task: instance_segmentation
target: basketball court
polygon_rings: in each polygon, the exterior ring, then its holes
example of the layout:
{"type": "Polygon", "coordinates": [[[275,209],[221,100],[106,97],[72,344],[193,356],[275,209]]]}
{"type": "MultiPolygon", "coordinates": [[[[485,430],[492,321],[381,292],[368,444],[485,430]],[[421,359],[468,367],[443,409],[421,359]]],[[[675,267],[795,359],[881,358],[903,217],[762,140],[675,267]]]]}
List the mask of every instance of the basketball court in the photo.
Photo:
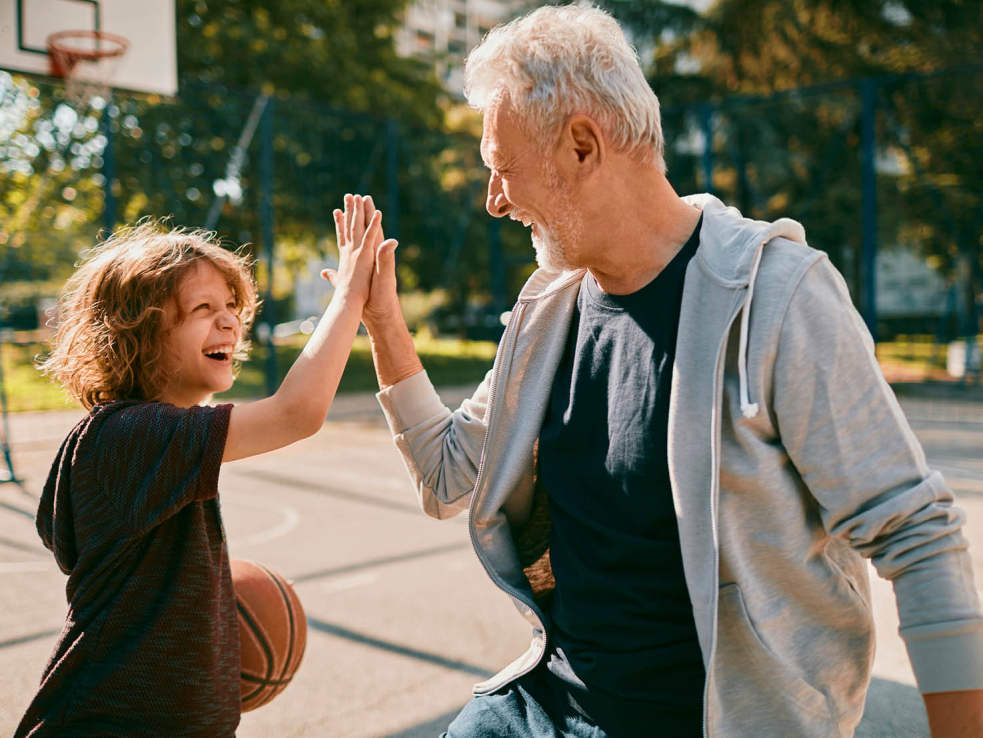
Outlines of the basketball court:
{"type": "MultiPolygon", "coordinates": [[[[308,617],[308,651],[293,683],[271,703],[243,716],[239,738],[437,736],[469,698],[471,685],[501,668],[525,649],[529,636],[527,625],[485,575],[472,551],[463,516],[444,522],[430,520],[418,509],[412,489],[372,394],[340,396],[325,427],[311,439],[274,453],[224,465],[219,485],[231,556],[258,560],[293,580],[308,617]]],[[[0,688],[0,736],[10,735],[31,697],[65,617],[64,578],[38,540],[33,521],[34,507],[52,457],[79,411],[13,415],[14,455],[24,486],[0,485],[0,688]]],[[[904,399],[903,404],[934,466],[942,470],[967,513],[978,581],[983,573],[983,466],[977,450],[983,445],[983,404],[946,400],[904,399]]],[[[863,738],[914,738],[928,735],[925,720],[897,628],[892,589],[887,582],[872,580],[878,626],[878,652],[865,721],[857,735],[863,738]]],[[[468,390],[462,388],[443,392],[444,401],[454,405],[468,390]]]]}
{"type": "MultiPolygon", "coordinates": [[[[489,676],[525,650],[530,636],[525,622],[486,576],[472,551],[464,516],[441,523],[422,514],[373,396],[339,396],[329,420],[316,436],[281,451],[225,465],[220,478],[221,501],[231,556],[258,560],[294,581],[308,619],[307,651],[293,684],[270,704],[243,716],[239,738],[437,736],[469,698],[472,684],[489,676]]],[[[111,88],[167,96],[177,93],[174,0],[0,0],[0,69],[49,79],[54,72],[76,77],[68,103],[102,109],[96,101],[111,88]]],[[[0,736],[11,735],[29,702],[65,618],[65,579],[35,534],[34,513],[48,467],[61,441],[81,414],[77,411],[12,415],[2,440],[9,440],[9,461],[21,482],[0,485],[0,736]]],[[[932,463],[943,470],[967,512],[978,581],[983,584],[983,436],[983,404],[911,399],[904,403],[932,463]]],[[[890,584],[873,581],[879,635],[874,684],[860,736],[887,738],[928,735],[924,715],[899,637],[890,584]]],[[[468,391],[462,387],[443,393],[444,401],[453,407],[468,391]]],[[[0,457],[0,482],[7,471],[0,457]]]]}

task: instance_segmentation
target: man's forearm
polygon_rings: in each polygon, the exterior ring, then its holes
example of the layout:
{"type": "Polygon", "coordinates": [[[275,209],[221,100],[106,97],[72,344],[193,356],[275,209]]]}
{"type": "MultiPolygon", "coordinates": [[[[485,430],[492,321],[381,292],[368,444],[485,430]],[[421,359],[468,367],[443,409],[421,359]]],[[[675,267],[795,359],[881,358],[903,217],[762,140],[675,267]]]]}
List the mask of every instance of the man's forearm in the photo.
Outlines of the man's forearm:
{"type": "Polygon", "coordinates": [[[983,690],[959,691],[923,694],[928,716],[932,738],[977,738],[983,734],[983,690]]]}
{"type": "Polygon", "coordinates": [[[386,319],[365,324],[369,334],[372,353],[380,387],[384,389],[421,371],[423,366],[416,352],[412,337],[401,313],[397,313],[386,319]]]}

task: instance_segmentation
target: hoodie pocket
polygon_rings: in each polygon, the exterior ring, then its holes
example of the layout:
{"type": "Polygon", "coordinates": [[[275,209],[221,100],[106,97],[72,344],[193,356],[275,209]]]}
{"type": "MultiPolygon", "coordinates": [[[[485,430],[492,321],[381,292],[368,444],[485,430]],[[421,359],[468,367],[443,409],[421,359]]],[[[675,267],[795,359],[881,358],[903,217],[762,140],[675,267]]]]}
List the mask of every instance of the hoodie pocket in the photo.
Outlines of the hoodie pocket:
{"type": "Polygon", "coordinates": [[[774,654],[757,633],[749,617],[741,591],[736,583],[723,585],[719,590],[717,651],[714,666],[717,689],[725,715],[735,710],[746,712],[762,725],[775,727],[797,723],[802,735],[839,735],[826,696],[793,672],[774,654]],[[790,710],[789,700],[795,708],[790,710]],[[809,718],[819,718],[819,723],[809,718]]]}

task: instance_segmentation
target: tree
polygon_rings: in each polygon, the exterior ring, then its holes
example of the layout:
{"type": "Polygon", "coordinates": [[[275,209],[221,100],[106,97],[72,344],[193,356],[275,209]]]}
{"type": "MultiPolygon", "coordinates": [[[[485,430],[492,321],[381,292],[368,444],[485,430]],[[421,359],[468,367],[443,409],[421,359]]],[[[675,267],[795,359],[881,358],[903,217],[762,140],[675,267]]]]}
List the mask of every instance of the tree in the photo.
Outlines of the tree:
{"type": "Polygon", "coordinates": [[[178,67],[182,80],[247,90],[288,91],[292,96],[332,104],[348,110],[369,112],[382,116],[397,114],[405,120],[437,127],[442,120],[438,102],[443,94],[432,68],[422,61],[397,56],[393,36],[406,0],[360,0],[356,3],[309,0],[282,0],[274,4],[258,0],[179,0],[177,4],[178,67]]]}
{"type": "Polygon", "coordinates": [[[959,255],[973,262],[979,284],[983,211],[978,163],[983,152],[980,131],[983,67],[983,4],[967,0],[720,0],[703,16],[656,2],[631,3],[609,0],[605,3],[649,52],[645,58],[652,87],[665,105],[670,174],[683,191],[709,186],[699,175],[703,147],[690,145],[693,131],[702,128],[700,101],[713,100],[714,188],[755,218],[791,215],[805,221],[812,244],[828,251],[847,276],[859,274],[861,203],[862,90],[859,85],[836,83],[861,78],[876,79],[878,184],[877,188],[879,247],[899,242],[915,242],[947,270],[959,255]],[[785,91],[828,84],[824,92],[753,102],[785,91]],[[924,76],[976,61],[977,67],[955,75],[924,76]]]}

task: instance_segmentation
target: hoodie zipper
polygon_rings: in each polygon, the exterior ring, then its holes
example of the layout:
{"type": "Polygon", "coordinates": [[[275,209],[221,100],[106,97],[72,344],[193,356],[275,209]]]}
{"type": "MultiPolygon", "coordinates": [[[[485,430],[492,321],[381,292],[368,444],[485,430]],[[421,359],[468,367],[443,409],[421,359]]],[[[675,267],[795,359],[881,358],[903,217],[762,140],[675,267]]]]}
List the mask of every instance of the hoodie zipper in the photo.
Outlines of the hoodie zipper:
{"type": "Polygon", "coordinates": [[[713,595],[710,652],[708,657],[703,699],[703,738],[708,738],[708,700],[711,675],[713,669],[717,638],[719,591],[719,545],[717,525],[717,499],[719,491],[719,420],[722,392],[722,383],[727,342],[735,320],[742,310],[738,309],[728,322],[718,347],[714,386],[714,397],[711,415],[711,458],[712,472],[710,506],[710,524],[714,555],[713,595]]]}
{"type": "MultiPolygon", "coordinates": [[[[494,380],[489,392],[486,420],[486,429],[468,515],[468,529],[473,550],[493,583],[503,592],[527,605],[539,623],[539,628],[545,637],[546,629],[542,618],[538,612],[535,604],[526,600],[519,591],[513,588],[499,576],[485,559],[478,544],[475,529],[475,511],[479,488],[483,479],[488,443],[491,432],[498,386],[501,380],[501,369],[506,352],[514,348],[509,344],[517,330],[512,327],[517,326],[523,317],[525,305],[519,301],[514,309],[500,344],[500,349],[493,372],[494,380]]],[[[509,682],[529,672],[540,662],[538,658],[535,664],[514,675],[509,682]]]]}

